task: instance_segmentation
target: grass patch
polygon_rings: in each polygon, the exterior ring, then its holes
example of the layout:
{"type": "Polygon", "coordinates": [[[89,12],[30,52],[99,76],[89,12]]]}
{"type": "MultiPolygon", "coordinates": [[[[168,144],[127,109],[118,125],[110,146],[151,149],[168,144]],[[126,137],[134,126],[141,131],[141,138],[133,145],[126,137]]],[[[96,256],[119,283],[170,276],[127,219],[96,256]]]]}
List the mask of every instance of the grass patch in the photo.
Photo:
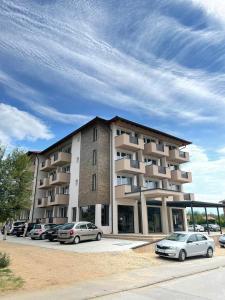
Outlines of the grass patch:
{"type": "Polygon", "coordinates": [[[14,290],[19,288],[22,287],[23,283],[23,281],[21,277],[19,277],[15,276],[11,270],[7,268],[3,268],[5,269],[0,269],[0,292],[6,292],[4,291],[14,290]]]}

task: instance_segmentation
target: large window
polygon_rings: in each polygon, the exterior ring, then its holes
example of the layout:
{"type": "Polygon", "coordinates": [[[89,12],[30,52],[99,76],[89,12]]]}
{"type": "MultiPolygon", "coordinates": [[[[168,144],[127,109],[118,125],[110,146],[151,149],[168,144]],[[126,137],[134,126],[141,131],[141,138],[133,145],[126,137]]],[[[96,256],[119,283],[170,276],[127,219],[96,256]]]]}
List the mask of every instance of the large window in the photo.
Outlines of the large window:
{"type": "Polygon", "coordinates": [[[88,221],[94,223],[95,223],[95,205],[88,205],[90,206],[86,206],[80,207],[80,213],[79,215],[80,221],[88,221]]]}
{"type": "Polygon", "coordinates": [[[132,158],[132,155],[130,153],[122,152],[117,152],[117,159],[127,158],[130,159],[132,158]]]}
{"type": "Polygon", "coordinates": [[[132,185],[132,177],[122,176],[118,175],[117,178],[117,185],[124,185],[124,184],[128,185],[132,185]]]}
{"type": "Polygon", "coordinates": [[[72,210],[72,222],[76,222],[76,207],[73,207],[72,210]]]}
{"type": "Polygon", "coordinates": [[[96,191],[97,181],[96,174],[93,174],[92,177],[92,191],[96,191]]]}
{"type": "Polygon", "coordinates": [[[67,207],[60,207],[59,210],[59,217],[62,218],[66,218],[67,216],[67,207]]]}
{"type": "Polygon", "coordinates": [[[101,225],[104,226],[109,226],[109,205],[102,205],[101,208],[101,225]]]}

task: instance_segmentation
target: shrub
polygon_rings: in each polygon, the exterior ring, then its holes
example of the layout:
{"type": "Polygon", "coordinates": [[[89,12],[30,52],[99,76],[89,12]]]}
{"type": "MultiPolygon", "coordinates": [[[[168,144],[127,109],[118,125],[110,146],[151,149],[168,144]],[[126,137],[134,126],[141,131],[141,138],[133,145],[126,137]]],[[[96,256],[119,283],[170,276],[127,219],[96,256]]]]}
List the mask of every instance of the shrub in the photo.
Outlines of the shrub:
{"type": "Polygon", "coordinates": [[[0,252],[0,269],[3,268],[7,267],[9,265],[10,261],[10,260],[9,256],[5,253],[0,252]]]}

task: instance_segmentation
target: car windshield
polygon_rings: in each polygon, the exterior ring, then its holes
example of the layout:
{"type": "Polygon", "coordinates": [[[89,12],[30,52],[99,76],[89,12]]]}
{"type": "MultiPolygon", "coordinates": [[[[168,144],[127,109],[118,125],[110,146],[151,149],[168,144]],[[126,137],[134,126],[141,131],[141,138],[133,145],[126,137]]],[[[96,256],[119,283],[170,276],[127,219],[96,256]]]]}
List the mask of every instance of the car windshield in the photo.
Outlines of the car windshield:
{"type": "Polygon", "coordinates": [[[16,222],[15,221],[14,226],[18,226],[24,224],[24,222],[16,222]]]}
{"type": "Polygon", "coordinates": [[[41,224],[35,224],[33,228],[36,229],[41,229],[41,224]]]}
{"type": "Polygon", "coordinates": [[[64,225],[60,228],[63,230],[69,230],[73,228],[75,224],[73,223],[69,223],[64,225]]]}
{"type": "Polygon", "coordinates": [[[175,233],[171,234],[168,238],[167,236],[166,240],[175,241],[184,242],[186,240],[187,236],[186,234],[178,233],[175,233]]]}

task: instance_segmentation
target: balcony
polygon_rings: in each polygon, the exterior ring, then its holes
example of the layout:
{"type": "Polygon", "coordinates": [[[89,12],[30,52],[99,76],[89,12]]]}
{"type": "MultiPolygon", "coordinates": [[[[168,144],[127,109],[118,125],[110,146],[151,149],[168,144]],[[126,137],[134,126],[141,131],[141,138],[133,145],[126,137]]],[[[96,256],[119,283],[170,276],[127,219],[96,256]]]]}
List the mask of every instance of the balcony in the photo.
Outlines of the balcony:
{"type": "Polygon", "coordinates": [[[54,185],[69,184],[70,180],[70,175],[71,174],[62,172],[59,172],[55,173],[56,174],[50,176],[49,183],[50,185],[54,185]]]}
{"type": "Polygon", "coordinates": [[[57,205],[68,205],[69,203],[69,195],[67,194],[57,194],[53,196],[48,196],[48,206],[57,205]]]}
{"type": "Polygon", "coordinates": [[[152,142],[144,144],[144,153],[145,155],[149,155],[157,157],[161,157],[166,156],[164,157],[169,157],[169,148],[166,146],[162,144],[156,144],[155,142],[152,142]]]}
{"type": "Polygon", "coordinates": [[[44,179],[40,179],[39,186],[40,189],[45,189],[49,188],[49,178],[42,178],[44,179]]]}
{"type": "Polygon", "coordinates": [[[116,136],[115,139],[115,146],[116,148],[120,148],[132,151],[143,150],[144,148],[144,144],[143,139],[131,136],[127,134],[121,134],[123,135],[116,136]]]}
{"type": "Polygon", "coordinates": [[[44,198],[39,198],[37,202],[37,207],[42,208],[40,207],[45,207],[49,204],[47,204],[48,198],[46,197],[42,197],[44,198]]]}
{"type": "Polygon", "coordinates": [[[71,154],[69,153],[62,152],[58,152],[54,154],[51,158],[51,166],[64,166],[62,165],[69,164],[71,161],[71,154]]]}
{"type": "Polygon", "coordinates": [[[189,153],[187,152],[181,151],[178,149],[174,149],[169,151],[169,156],[168,160],[176,163],[184,163],[189,161],[189,153]]]}
{"type": "MultiPolygon", "coordinates": [[[[131,199],[140,200],[140,192],[139,188],[134,186],[128,185],[124,184],[126,185],[119,185],[115,187],[115,198],[118,199],[126,199],[130,198],[131,199]]],[[[141,190],[145,197],[152,199],[164,197],[168,197],[173,196],[174,198],[177,197],[181,197],[182,195],[182,193],[176,191],[164,189],[156,187],[150,188],[151,189],[146,188],[146,189],[142,187],[142,189],[141,190]]]]}
{"type": "Polygon", "coordinates": [[[154,165],[147,165],[146,168],[145,176],[148,177],[160,179],[169,179],[171,178],[171,174],[170,169],[165,167],[154,165]]]}
{"type": "Polygon", "coordinates": [[[40,170],[43,171],[48,171],[52,169],[51,162],[51,160],[49,159],[47,159],[41,163],[40,170]]]}
{"type": "Polygon", "coordinates": [[[192,181],[192,176],[190,172],[186,172],[179,170],[174,170],[172,171],[171,172],[171,177],[173,181],[183,183],[191,183],[192,181]]]}
{"type": "Polygon", "coordinates": [[[123,158],[115,161],[115,170],[117,173],[120,172],[125,172],[135,174],[144,174],[145,172],[145,166],[143,162],[140,162],[136,160],[131,160],[127,158],[123,158]]]}

